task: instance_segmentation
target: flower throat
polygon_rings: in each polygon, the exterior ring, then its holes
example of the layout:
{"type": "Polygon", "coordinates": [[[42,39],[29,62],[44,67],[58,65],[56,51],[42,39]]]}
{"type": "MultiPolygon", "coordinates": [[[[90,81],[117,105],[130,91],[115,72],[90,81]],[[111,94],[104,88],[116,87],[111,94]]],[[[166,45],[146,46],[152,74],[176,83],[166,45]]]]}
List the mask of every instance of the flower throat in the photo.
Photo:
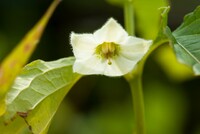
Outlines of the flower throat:
{"type": "Polygon", "coordinates": [[[95,50],[95,54],[101,58],[104,59],[108,60],[108,65],[111,65],[112,64],[111,59],[118,55],[120,50],[120,46],[117,44],[113,42],[105,42],[97,46],[95,50]]]}

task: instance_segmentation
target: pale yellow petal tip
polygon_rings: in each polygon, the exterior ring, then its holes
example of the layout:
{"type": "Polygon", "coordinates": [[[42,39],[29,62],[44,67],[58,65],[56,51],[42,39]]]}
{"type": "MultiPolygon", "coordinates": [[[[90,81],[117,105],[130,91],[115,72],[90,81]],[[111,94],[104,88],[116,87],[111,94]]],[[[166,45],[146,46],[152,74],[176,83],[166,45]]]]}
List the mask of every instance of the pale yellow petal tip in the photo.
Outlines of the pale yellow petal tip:
{"type": "Polygon", "coordinates": [[[74,33],[76,32],[71,32],[70,35],[70,39],[74,39],[75,37],[79,35],[79,34],[74,33]]]}
{"type": "Polygon", "coordinates": [[[114,27],[117,26],[117,27],[120,26],[123,30],[123,28],[119,22],[118,24],[118,21],[111,17],[112,18],[109,18],[105,24],[102,26],[110,25],[114,27]]]}
{"type": "Polygon", "coordinates": [[[73,42],[75,36],[75,33],[73,32],[71,32],[70,35],[70,43],[72,46],[73,42]]]}
{"type": "Polygon", "coordinates": [[[111,17],[111,18],[108,19],[106,23],[117,23],[118,25],[118,23],[115,19],[111,17]]]}
{"type": "Polygon", "coordinates": [[[150,47],[153,43],[153,41],[151,40],[147,40],[146,42],[150,47]]]}
{"type": "Polygon", "coordinates": [[[147,50],[147,52],[153,43],[153,41],[151,40],[145,40],[145,46],[147,50]]]}
{"type": "Polygon", "coordinates": [[[146,42],[146,50],[144,54],[145,55],[149,50],[153,43],[153,41],[149,40],[147,41],[146,42]]]}
{"type": "MultiPolygon", "coordinates": [[[[119,27],[117,26],[123,27],[121,26],[122,25],[118,23],[118,21],[111,17],[111,19],[110,17],[102,27],[111,27],[109,26],[114,27],[119,27]]],[[[122,28],[122,29],[123,29],[124,28],[122,28]]]]}
{"type": "Polygon", "coordinates": [[[149,47],[153,44],[153,41],[152,40],[148,40],[147,43],[149,47]]]}
{"type": "Polygon", "coordinates": [[[72,31],[70,34],[70,37],[75,35],[76,34],[72,31]]]}

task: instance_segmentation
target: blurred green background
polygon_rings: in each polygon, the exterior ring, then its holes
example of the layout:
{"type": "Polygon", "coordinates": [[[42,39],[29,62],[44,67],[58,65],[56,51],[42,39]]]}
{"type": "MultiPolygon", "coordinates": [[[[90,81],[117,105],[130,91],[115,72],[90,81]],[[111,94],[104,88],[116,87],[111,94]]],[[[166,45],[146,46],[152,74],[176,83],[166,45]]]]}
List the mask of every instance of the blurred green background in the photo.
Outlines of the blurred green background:
{"type": "MultiPolygon", "coordinates": [[[[49,134],[132,134],[134,116],[130,92],[128,85],[123,78],[110,78],[102,76],[88,76],[83,78],[77,83],[66,97],[55,116],[50,127],[49,134]]],[[[160,54],[173,55],[171,51],[164,54],[169,48],[165,46],[158,49],[148,60],[145,67],[143,81],[147,126],[148,134],[200,134],[200,94],[199,77],[194,78],[184,72],[179,72],[175,70],[176,75],[170,74],[176,66],[167,59],[163,62],[159,62],[165,58],[158,58],[160,54]]],[[[71,31],[78,33],[89,33],[101,27],[109,17],[115,17],[123,26],[123,9],[119,7],[111,5],[104,0],[63,0],[56,10],[49,23],[37,48],[30,61],[38,59],[49,61],[73,55],[71,47],[69,43],[69,35],[71,31]]],[[[43,14],[52,1],[50,0],[0,0],[0,62],[7,55],[39,19],[43,14]]],[[[196,6],[200,5],[200,0],[175,0],[171,2],[171,10],[169,14],[169,25],[172,30],[178,27],[181,23],[184,15],[194,10],[196,6]]]]}

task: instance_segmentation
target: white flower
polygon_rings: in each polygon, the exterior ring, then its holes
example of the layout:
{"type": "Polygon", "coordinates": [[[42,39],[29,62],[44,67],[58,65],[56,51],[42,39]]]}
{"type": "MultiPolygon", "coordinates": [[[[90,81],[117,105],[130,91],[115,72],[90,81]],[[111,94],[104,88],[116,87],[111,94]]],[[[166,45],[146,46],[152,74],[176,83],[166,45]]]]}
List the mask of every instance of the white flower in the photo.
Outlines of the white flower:
{"type": "Polygon", "coordinates": [[[78,73],[87,75],[92,74],[102,74],[108,76],[121,76],[130,72],[134,68],[137,63],[144,55],[148,50],[152,42],[142,39],[130,36],[128,36],[127,32],[123,29],[121,25],[116,22],[113,18],[110,18],[104,25],[103,27],[96,31],[92,34],[79,34],[71,33],[71,43],[76,60],[73,66],[73,71],[78,73]]]}

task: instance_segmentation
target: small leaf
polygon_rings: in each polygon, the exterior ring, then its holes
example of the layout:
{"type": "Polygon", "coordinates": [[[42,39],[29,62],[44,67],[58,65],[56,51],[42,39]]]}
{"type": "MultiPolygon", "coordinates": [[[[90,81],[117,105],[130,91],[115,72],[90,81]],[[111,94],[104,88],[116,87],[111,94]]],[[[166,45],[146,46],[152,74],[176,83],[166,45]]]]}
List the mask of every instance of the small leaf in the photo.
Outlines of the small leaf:
{"type": "Polygon", "coordinates": [[[172,34],[169,28],[167,33],[170,39],[176,54],[178,61],[191,67],[196,75],[200,75],[200,6],[198,6],[195,11],[185,16],[184,21],[179,28],[177,28],[172,34]]]}
{"type": "Polygon", "coordinates": [[[164,7],[160,8],[161,16],[160,14],[161,19],[158,33],[157,34],[155,41],[154,39],[154,44],[156,44],[158,42],[166,42],[167,39],[168,41],[168,37],[166,35],[167,26],[168,18],[168,14],[170,10],[170,9],[169,5],[168,7],[164,7]]]}
{"type": "Polygon", "coordinates": [[[5,96],[13,81],[18,74],[21,70],[21,69],[27,62],[29,58],[33,52],[37,45],[43,32],[46,25],[48,21],[58,4],[60,0],[54,0],[54,1],[51,5],[47,11],[41,19],[30,31],[24,38],[17,46],[7,58],[1,63],[0,68],[0,117],[5,111],[5,101],[4,103],[5,96]]]}
{"type": "MultiPolygon", "coordinates": [[[[59,105],[65,96],[71,88],[81,77],[81,75],[72,72],[72,66],[74,62],[74,58],[72,57],[70,58],[65,58],[55,61],[50,62],[46,62],[39,60],[33,62],[29,64],[23,69],[21,74],[16,79],[11,89],[7,95],[7,110],[5,114],[5,118],[7,122],[9,128],[10,121],[16,117],[14,116],[20,116],[24,118],[27,124],[32,132],[38,134],[43,133],[47,131],[51,121],[59,105]]],[[[24,126],[23,122],[21,125],[24,126]]]]}

